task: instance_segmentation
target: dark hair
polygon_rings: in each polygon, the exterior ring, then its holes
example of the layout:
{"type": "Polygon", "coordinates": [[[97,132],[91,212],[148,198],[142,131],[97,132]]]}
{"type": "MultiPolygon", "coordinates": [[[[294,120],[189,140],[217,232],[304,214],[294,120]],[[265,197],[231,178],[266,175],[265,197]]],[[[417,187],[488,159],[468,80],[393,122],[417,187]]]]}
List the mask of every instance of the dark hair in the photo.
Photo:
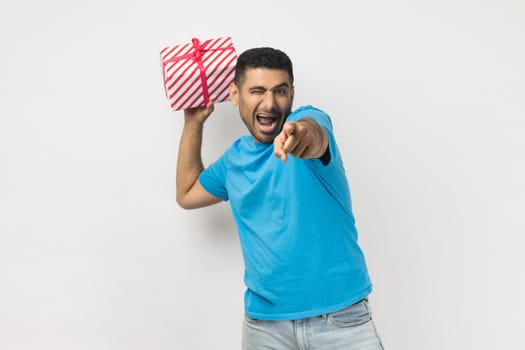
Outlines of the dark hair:
{"type": "Polygon", "coordinates": [[[292,85],[294,80],[293,73],[292,63],[290,59],[283,51],[268,47],[262,47],[246,50],[240,55],[237,60],[234,80],[236,85],[239,86],[242,78],[243,78],[246,70],[252,68],[260,68],[277,69],[287,71],[292,85]]]}

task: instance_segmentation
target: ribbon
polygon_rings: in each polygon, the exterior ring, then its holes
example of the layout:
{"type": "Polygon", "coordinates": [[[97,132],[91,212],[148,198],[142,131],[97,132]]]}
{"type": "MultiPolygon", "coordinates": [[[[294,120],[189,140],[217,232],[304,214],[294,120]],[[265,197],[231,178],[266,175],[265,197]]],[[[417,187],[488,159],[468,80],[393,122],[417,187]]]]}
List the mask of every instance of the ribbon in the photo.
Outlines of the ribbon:
{"type": "Polygon", "coordinates": [[[192,38],[193,51],[181,56],[171,58],[163,62],[163,69],[162,69],[164,85],[166,94],[168,97],[167,87],[166,85],[165,66],[170,63],[188,59],[191,60],[198,65],[204,101],[204,105],[207,105],[209,101],[210,101],[205,69],[204,65],[202,61],[202,56],[205,52],[214,51],[222,51],[235,48],[231,44],[227,46],[223,47],[210,49],[206,49],[205,46],[208,45],[211,39],[206,41],[201,44],[197,38],[192,38]]]}

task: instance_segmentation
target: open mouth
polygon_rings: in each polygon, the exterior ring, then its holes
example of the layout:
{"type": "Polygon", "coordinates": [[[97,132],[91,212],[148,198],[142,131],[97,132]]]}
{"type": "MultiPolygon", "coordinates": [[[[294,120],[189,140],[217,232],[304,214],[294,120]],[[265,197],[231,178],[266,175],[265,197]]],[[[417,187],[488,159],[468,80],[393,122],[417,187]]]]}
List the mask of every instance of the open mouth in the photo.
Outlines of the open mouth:
{"type": "Polygon", "coordinates": [[[277,127],[278,118],[277,117],[261,114],[257,114],[256,117],[257,121],[259,125],[259,128],[262,133],[270,134],[274,133],[274,132],[277,127]]]}

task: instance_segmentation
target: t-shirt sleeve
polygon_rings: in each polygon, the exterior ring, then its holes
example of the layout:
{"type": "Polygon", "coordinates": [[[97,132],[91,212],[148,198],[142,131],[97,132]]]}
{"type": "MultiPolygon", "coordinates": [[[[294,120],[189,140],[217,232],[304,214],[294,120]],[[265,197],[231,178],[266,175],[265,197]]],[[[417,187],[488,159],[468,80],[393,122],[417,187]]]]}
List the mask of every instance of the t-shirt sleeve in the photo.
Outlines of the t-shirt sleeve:
{"type": "Polygon", "coordinates": [[[225,156],[223,156],[213,163],[207,168],[199,175],[199,180],[204,189],[211,194],[225,201],[227,201],[229,198],[226,186],[226,171],[225,156]]]}

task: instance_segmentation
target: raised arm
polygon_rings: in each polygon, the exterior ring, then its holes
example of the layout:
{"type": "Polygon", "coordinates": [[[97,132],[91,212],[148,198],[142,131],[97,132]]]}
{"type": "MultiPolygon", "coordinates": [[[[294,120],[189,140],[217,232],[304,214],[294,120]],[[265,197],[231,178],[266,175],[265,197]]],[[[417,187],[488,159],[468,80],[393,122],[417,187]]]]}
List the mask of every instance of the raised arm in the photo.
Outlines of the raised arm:
{"type": "Polygon", "coordinates": [[[207,106],[184,110],[184,125],[180,141],[177,164],[176,180],[177,198],[177,202],[183,209],[190,209],[208,206],[222,201],[221,199],[210,194],[202,187],[198,179],[199,175],[204,169],[201,156],[202,137],[204,124],[207,119],[214,110],[214,106],[211,101],[207,106]]]}
{"type": "Polygon", "coordinates": [[[312,118],[306,117],[296,122],[292,121],[284,123],[281,133],[274,139],[274,154],[286,162],[288,159],[288,153],[295,157],[303,159],[316,158],[321,159],[324,165],[330,161],[328,145],[329,144],[327,132],[312,118]]]}

